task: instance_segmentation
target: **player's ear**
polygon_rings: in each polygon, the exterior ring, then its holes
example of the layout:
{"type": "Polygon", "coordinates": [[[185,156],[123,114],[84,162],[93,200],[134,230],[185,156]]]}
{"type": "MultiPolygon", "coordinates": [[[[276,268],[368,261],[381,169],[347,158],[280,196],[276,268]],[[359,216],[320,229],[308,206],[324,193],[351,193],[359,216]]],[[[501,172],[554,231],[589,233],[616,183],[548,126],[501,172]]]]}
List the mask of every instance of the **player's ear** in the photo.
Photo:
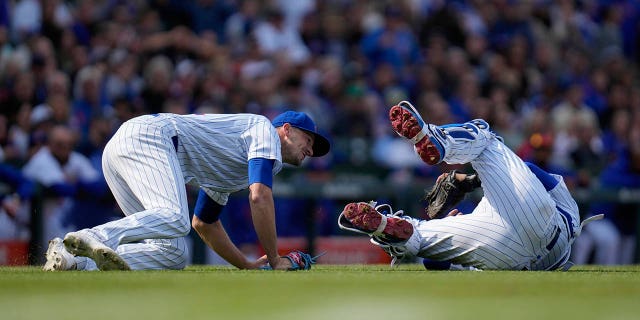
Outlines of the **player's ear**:
{"type": "Polygon", "coordinates": [[[285,123],[282,125],[282,129],[285,135],[288,135],[289,134],[291,129],[291,125],[289,123],[285,123]]]}

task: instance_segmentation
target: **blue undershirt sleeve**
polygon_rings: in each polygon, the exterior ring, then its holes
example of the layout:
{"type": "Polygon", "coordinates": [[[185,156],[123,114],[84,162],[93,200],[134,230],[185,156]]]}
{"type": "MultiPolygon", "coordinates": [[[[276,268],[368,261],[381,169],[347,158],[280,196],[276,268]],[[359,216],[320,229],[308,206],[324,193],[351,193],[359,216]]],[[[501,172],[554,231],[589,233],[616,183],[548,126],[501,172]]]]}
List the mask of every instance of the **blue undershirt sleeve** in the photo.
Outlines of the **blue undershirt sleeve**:
{"type": "Polygon", "coordinates": [[[273,168],[275,160],[271,159],[259,158],[253,158],[249,160],[248,172],[249,180],[249,185],[256,183],[261,183],[271,188],[273,183],[273,168]]]}
{"type": "Polygon", "coordinates": [[[525,163],[534,174],[541,182],[547,191],[549,191],[553,189],[559,182],[558,180],[548,173],[534,164],[529,162],[525,162],[525,163]]]}
{"type": "Polygon", "coordinates": [[[198,195],[194,209],[194,215],[204,222],[210,224],[219,220],[220,213],[221,213],[224,206],[219,204],[209,197],[203,189],[200,189],[198,195]]]}

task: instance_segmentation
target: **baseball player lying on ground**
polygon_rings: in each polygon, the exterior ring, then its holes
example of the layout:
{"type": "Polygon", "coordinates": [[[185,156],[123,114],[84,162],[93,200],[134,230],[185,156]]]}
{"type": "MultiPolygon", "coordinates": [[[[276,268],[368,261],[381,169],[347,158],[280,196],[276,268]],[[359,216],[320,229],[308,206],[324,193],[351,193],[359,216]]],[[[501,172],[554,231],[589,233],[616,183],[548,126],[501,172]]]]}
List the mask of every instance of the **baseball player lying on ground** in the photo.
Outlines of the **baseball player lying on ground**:
{"type": "Polygon", "coordinates": [[[183,269],[188,263],[187,243],[185,237],[193,226],[204,242],[228,262],[241,269],[308,269],[314,261],[308,254],[296,251],[281,257],[277,250],[274,203],[271,189],[273,177],[283,168],[283,163],[299,166],[306,157],[324,156],[330,149],[329,141],[319,133],[313,121],[304,113],[288,111],[279,115],[271,122],[264,116],[252,114],[220,114],[180,115],[167,113],[141,116],[125,122],[106,145],[102,161],[105,177],[109,186],[126,217],[91,228],[68,233],[63,239],[55,238],[49,242],[44,270],[110,270],[183,269]],[[230,194],[248,188],[252,218],[257,235],[266,255],[251,261],[232,243],[218,217],[230,194]],[[200,188],[193,219],[189,222],[189,211],[185,183],[195,184],[200,188]]]}
{"type": "Polygon", "coordinates": [[[440,126],[425,123],[414,107],[406,100],[391,108],[389,116],[393,128],[396,133],[412,142],[417,153],[426,164],[435,165],[443,161],[449,164],[471,164],[477,175],[468,175],[452,172],[441,175],[426,199],[430,203],[427,209],[428,221],[401,215],[402,211],[394,212],[390,205],[360,202],[347,204],[337,220],[341,228],[370,235],[372,243],[381,247],[394,258],[392,264],[399,259],[422,257],[427,269],[476,270],[566,270],[572,266],[569,260],[572,244],[579,235],[585,223],[603,216],[599,215],[580,223],[578,207],[560,176],[547,173],[534,165],[525,163],[516,155],[490,130],[487,122],[479,119],[465,123],[440,126]],[[471,214],[459,214],[457,210],[447,211],[468,192],[480,186],[485,194],[471,214]]]}

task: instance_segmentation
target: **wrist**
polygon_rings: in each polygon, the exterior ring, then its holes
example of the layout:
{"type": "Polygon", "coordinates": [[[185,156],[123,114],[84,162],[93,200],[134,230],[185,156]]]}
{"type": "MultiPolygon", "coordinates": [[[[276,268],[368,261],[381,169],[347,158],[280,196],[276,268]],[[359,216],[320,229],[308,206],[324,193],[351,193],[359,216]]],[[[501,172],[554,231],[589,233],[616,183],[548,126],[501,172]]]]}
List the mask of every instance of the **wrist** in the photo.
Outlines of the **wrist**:
{"type": "Polygon", "coordinates": [[[273,266],[277,265],[280,261],[281,257],[278,255],[274,256],[268,256],[268,258],[269,264],[273,266]]]}

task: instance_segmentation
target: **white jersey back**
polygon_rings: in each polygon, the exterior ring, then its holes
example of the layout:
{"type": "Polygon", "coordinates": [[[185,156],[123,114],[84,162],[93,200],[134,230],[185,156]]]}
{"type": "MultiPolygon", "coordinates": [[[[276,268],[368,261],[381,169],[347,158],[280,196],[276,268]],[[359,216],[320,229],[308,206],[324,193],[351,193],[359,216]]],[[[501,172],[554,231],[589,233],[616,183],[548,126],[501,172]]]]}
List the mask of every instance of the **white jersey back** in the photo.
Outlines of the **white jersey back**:
{"type": "MultiPolygon", "coordinates": [[[[263,158],[275,160],[273,175],[277,174],[282,168],[281,148],[279,136],[270,121],[264,116],[252,114],[192,114],[188,115],[166,114],[144,115],[129,121],[138,123],[143,122],[149,125],[163,127],[161,131],[165,138],[171,138],[177,145],[177,154],[186,183],[193,183],[211,190],[222,193],[230,193],[248,188],[248,161],[253,158],[263,158]]],[[[208,192],[216,200],[216,196],[208,192]]]]}

